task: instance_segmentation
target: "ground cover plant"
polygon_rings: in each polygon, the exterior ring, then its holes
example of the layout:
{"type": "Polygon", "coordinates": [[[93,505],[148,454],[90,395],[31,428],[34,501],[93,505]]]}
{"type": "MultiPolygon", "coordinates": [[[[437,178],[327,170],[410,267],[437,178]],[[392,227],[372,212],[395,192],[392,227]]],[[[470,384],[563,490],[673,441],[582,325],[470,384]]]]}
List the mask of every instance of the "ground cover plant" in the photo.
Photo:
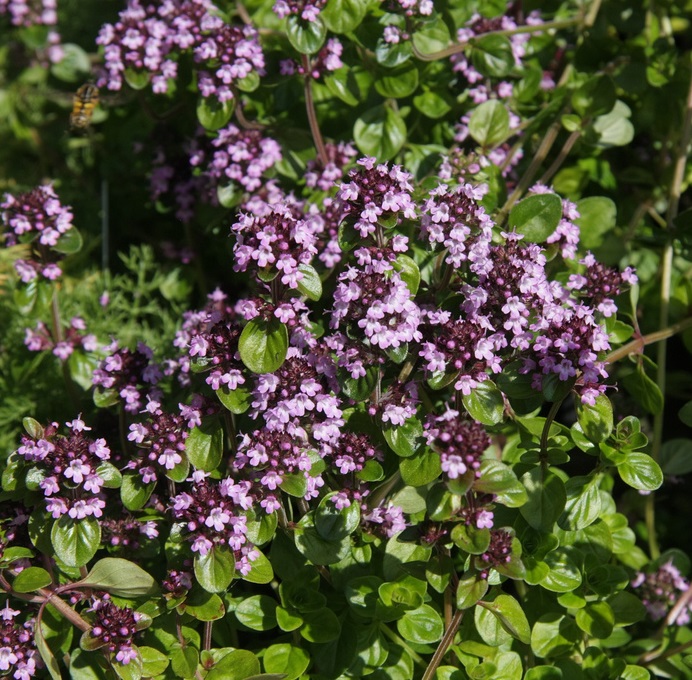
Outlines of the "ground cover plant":
{"type": "Polygon", "coordinates": [[[365,0],[163,1],[0,0],[1,335],[0,678],[103,678],[483,680],[692,678],[689,474],[692,470],[690,199],[688,194],[692,91],[689,33],[692,7],[682,3],[365,0]]]}

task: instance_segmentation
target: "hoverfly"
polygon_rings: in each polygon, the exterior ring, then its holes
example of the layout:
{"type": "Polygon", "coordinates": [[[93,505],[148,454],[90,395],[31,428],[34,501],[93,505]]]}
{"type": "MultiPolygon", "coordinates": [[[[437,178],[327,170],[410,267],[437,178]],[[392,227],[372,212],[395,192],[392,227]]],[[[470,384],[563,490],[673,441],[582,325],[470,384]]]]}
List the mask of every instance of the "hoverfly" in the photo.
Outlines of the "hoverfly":
{"type": "Polygon", "coordinates": [[[83,131],[87,129],[91,122],[94,110],[99,101],[99,89],[94,83],[86,83],[79,87],[73,97],[73,107],[69,118],[71,131],[83,131]]]}

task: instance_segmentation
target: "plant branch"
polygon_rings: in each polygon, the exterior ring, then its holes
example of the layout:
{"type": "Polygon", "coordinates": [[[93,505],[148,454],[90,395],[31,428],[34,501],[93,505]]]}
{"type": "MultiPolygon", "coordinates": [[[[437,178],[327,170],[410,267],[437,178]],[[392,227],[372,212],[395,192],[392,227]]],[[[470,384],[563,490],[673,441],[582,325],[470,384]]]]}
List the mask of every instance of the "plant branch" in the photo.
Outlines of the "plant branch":
{"type": "Polygon", "coordinates": [[[671,337],[691,327],[692,327],[692,317],[688,317],[661,330],[642,336],[636,338],[625,345],[607,354],[604,360],[607,363],[614,363],[632,354],[641,354],[646,346],[656,343],[671,337]]]}
{"type": "Polygon", "coordinates": [[[412,649],[409,646],[400,636],[395,633],[385,624],[380,624],[380,630],[396,644],[406,650],[414,662],[423,667],[426,667],[425,661],[412,649]]]}
{"type": "Polygon", "coordinates": [[[304,78],[304,89],[306,109],[310,128],[317,153],[318,158],[323,167],[327,166],[329,160],[319,126],[315,109],[312,91],[312,78],[310,74],[310,58],[306,55],[302,55],[302,64],[305,71],[304,78]]]}
{"type": "MultiPolygon", "coordinates": [[[[666,224],[667,240],[662,254],[659,329],[667,327],[669,322],[671,286],[673,265],[673,244],[671,236],[673,229],[673,222],[678,213],[681,189],[687,161],[692,127],[692,77],[689,82],[685,116],[670,188],[666,224]]],[[[655,507],[655,496],[651,493],[646,499],[645,512],[647,523],[650,556],[654,559],[658,558],[660,551],[656,540],[654,511],[655,507]]],[[[652,450],[651,454],[655,462],[659,460],[662,446],[664,422],[664,408],[654,415],[652,450]]],[[[661,342],[657,349],[657,373],[656,382],[661,394],[665,396],[666,380],[667,342],[661,342]]]]}
{"type": "Polygon", "coordinates": [[[431,680],[434,678],[436,671],[453,640],[461,623],[464,612],[464,610],[457,610],[454,615],[451,622],[446,631],[426,669],[426,670],[421,680],[431,680]]]}
{"type": "MultiPolygon", "coordinates": [[[[527,33],[533,33],[537,34],[551,30],[558,30],[581,24],[585,21],[582,16],[578,16],[570,19],[547,22],[535,25],[524,25],[511,29],[501,29],[480,34],[475,38],[482,39],[488,36],[510,36],[527,33]]],[[[436,52],[430,53],[426,53],[420,52],[412,40],[412,51],[415,57],[422,61],[434,61],[446,58],[464,51],[469,47],[473,46],[475,41],[473,39],[463,43],[456,43],[436,52]]]]}
{"type": "Polygon", "coordinates": [[[562,165],[575,144],[581,136],[581,130],[576,130],[569,136],[558,155],[550,166],[537,182],[541,184],[547,185],[551,178],[555,175],[562,165]]]}
{"type": "Polygon", "coordinates": [[[509,197],[496,217],[496,222],[498,226],[502,225],[512,207],[532,184],[535,176],[543,163],[554,143],[562,127],[560,120],[556,120],[549,128],[544,137],[529,166],[515,189],[509,197]]]}

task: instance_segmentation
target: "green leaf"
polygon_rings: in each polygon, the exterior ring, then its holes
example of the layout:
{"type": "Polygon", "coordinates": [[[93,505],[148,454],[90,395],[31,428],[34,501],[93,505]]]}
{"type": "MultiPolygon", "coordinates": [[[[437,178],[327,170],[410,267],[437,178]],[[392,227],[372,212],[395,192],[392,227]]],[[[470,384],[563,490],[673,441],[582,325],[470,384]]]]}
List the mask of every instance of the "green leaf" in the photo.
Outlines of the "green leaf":
{"type": "Polygon", "coordinates": [[[235,614],[240,623],[255,631],[265,631],[276,627],[277,623],[276,613],[277,603],[274,599],[266,595],[254,595],[243,600],[235,609],[235,614]]]}
{"type": "Polygon", "coordinates": [[[24,569],[17,575],[12,583],[12,589],[19,593],[28,593],[46,587],[52,583],[52,577],[45,569],[38,567],[31,566],[24,569]]]}
{"type": "Polygon", "coordinates": [[[120,400],[117,390],[111,389],[105,390],[98,388],[93,391],[93,400],[95,405],[99,408],[106,408],[118,404],[120,400]]]}
{"type": "Polygon", "coordinates": [[[427,91],[414,97],[413,102],[416,109],[428,117],[436,120],[442,118],[450,112],[452,108],[448,100],[437,92],[427,91]]]}
{"type": "Polygon", "coordinates": [[[683,423],[692,428],[692,401],[688,401],[679,411],[678,416],[683,423]]]}
{"type": "Polygon", "coordinates": [[[427,448],[408,458],[403,458],[400,462],[400,470],[403,481],[407,484],[414,487],[423,486],[430,483],[439,477],[442,471],[439,454],[427,448]]]}
{"type": "Polygon", "coordinates": [[[29,417],[24,417],[22,420],[22,425],[29,436],[33,438],[38,439],[43,438],[44,434],[44,429],[38,421],[33,418],[29,417]]]}
{"type": "Polygon", "coordinates": [[[260,77],[257,71],[253,70],[242,78],[234,80],[234,85],[242,92],[250,93],[256,91],[260,84],[260,77]]]}
{"type": "Polygon", "coordinates": [[[646,375],[642,366],[637,366],[636,370],[621,377],[620,381],[637,402],[650,413],[654,415],[660,414],[663,409],[663,396],[659,387],[653,380],[646,375]]]}
{"type": "Polygon", "coordinates": [[[559,477],[543,467],[539,466],[534,468],[522,476],[521,481],[527,491],[528,500],[520,509],[520,513],[529,525],[539,531],[549,532],[564,510],[566,499],[565,485],[559,477]]]}
{"type": "Polygon", "coordinates": [[[331,94],[350,106],[356,106],[360,100],[360,89],[355,77],[351,69],[344,67],[332,72],[324,77],[324,82],[331,94]]]}
{"type": "Polygon", "coordinates": [[[582,575],[570,552],[560,547],[550,552],[545,556],[544,561],[550,567],[550,572],[540,584],[544,588],[550,591],[562,593],[576,590],[582,584],[582,575]]]}
{"type": "Polygon", "coordinates": [[[378,374],[378,368],[372,366],[366,369],[366,374],[358,379],[353,379],[349,377],[343,378],[339,381],[346,396],[356,402],[360,402],[364,401],[370,397],[377,382],[378,374]]]}
{"type": "Polygon", "coordinates": [[[558,526],[567,531],[575,531],[586,528],[598,519],[601,514],[601,497],[598,485],[598,478],[574,477],[567,481],[565,487],[567,498],[564,513],[558,518],[558,526]]]}
{"type": "Polygon", "coordinates": [[[495,34],[486,36],[474,41],[471,50],[471,59],[475,68],[483,75],[495,78],[502,78],[508,75],[514,67],[515,61],[510,40],[505,36],[495,34]]]}
{"type": "Polygon", "coordinates": [[[126,83],[134,90],[141,90],[147,87],[150,81],[150,72],[146,70],[141,71],[137,71],[131,68],[126,68],[123,75],[126,83]]]}
{"type": "Polygon", "coordinates": [[[509,226],[516,232],[524,235],[526,240],[533,243],[542,243],[555,231],[562,217],[562,202],[556,194],[549,193],[545,194],[537,194],[529,196],[515,205],[510,212],[508,220],[509,226]]]}
{"type": "Polygon", "coordinates": [[[583,433],[587,436],[589,440],[595,443],[600,443],[605,441],[610,435],[613,429],[613,408],[609,399],[604,395],[598,395],[596,402],[593,406],[579,402],[577,404],[577,417],[583,433]]]}
{"type": "Polygon", "coordinates": [[[300,264],[298,270],[302,273],[303,277],[298,283],[298,290],[312,301],[318,301],[322,295],[322,283],[319,275],[312,265],[304,264],[300,264]]]}
{"type": "Polygon", "coordinates": [[[492,602],[480,601],[478,604],[489,611],[497,617],[502,627],[513,637],[526,644],[529,644],[531,631],[527,618],[521,606],[517,600],[510,595],[500,594],[492,602]]]}
{"type": "Polygon", "coordinates": [[[221,206],[227,208],[233,208],[237,206],[240,201],[242,201],[243,192],[241,187],[233,182],[226,185],[219,185],[216,189],[218,202],[221,206]]]}
{"type": "Polygon", "coordinates": [[[200,621],[212,621],[222,619],[226,612],[224,604],[220,596],[216,594],[206,592],[196,585],[188,595],[177,607],[178,614],[187,614],[200,621]]]}
{"type": "Polygon", "coordinates": [[[14,301],[22,315],[29,315],[36,305],[38,299],[39,287],[39,279],[37,278],[23,285],[17,285],[14,290],[14,301]]]}
{"type": "Polygon", "coordinates": [[[614,614],[610,606],[605,602],[595,602],[587,604],[584,608],[577,611],[575,618],[579,628],[592,637],[603,639],[609,637],[613,630],[615,622],[614,614]]]}
{"type": "Polygon", "coordinates": [[[639,598],[633,594],[625,591],[621,591],[609,597],[607,601],[613,612],[615,619],[617,625],[627,626],[642,620],[647,616],[646,608],[639,598]]]}
{"type": "Polygon", "coordinates": [[[61,234],[56,244],[53,249],[63,254],[68,255],[76,253],[80,251],[83,244],[83,240],[81,234],[75,227],[72,227],[62,234],[61,234]]]}
{"type": "Polygon", "coordinates": [[[329,0],[325,8],[321,11],[320,15],[327,29],[334,33],[340,34],[349,33],[358,27],[365,15],[367,7],[366,3],[361,0],[329,0]]]}
{"type": "Polygon", "coordinates": [[[692,471],[692,439],[677,438],[666,441],[662,446],[660,457],[660,465],[665,476],[678,476],[686,474],[692,471]]]}
{"type": "Polygon", "coordinates": [[[474,490],[495,495],[497,502],[508,507],[521,507],[528,499],[526,490],[516,477],[513,471],[503,463],[499,461],[486,459],[481,462],[480,477],[474,484],[474,490]]]}
{"type": "Polygon", "coordinates": [[[295,15],[291,15],[287,21],[287,36],[292,46],[300,53],[308,55],[317,53],[324,43],[327,31],[325,24],[319,16],[313,21],[307,21],[300,18],[295,15]]]}
{"type": "Polygon", "coordinates": [[[218,419],[212,421],[193,428],[185,442],[185,450],[188,460],[196,469],[211,472],[217,468],[222,459],[224,432],[218,419]]]}
{"type": "Polygon", "coordinates": [[[485,552],[489,548],[491,536],[490,531],[488,528],[479,529],[472,525],[468,525],[460,523],[455,526],[450,535],[451,540],[460,548],[464,551],[470,554],[479,555],[485,552]]]}
{"type": "Polygon", "coordinates": [[[182,483],[187,479],[190,469],[190,463],[185,455],[180,462],[176,464],[172,469],[166,471],[166,477],[177,483],[182,483]]]}
{"type": "Polygon", "coordinates": [[[631,142],[634,136],[634,127],[629,119],[631,115],[631,109],[622,101],[618,100],[610,113],[600,116],[593,122],[592,127],[598,139],[597,143],[599,147],[604,148],[615,146],[626,146],[631,142]]]}
{"type": "Polygon", "coordinates": [[[338,540],[327,540],[315,529],[313,517],[309,514],[301,519],[296,529],[295,536],[296,547],[304,556],[314,564],[319,565],[335,564],[345,558],[350,550],[350,541],[348,537],[338,540]]]}
{"type": "Polygon", "coordinates": [[[72,519],[67,515],[63,515],[60,519],[54,522],[51,531],[51,541],[56,554],[68,567],[81,567],[88,563],[99,548],[101,537],[101,529],[98,520],[92,516],[77,520],[72,519]]]}
{"type": "Polygon", "coordinates": [[[197,579],[200,584],[206,591],[211,593],[222,592],[226,590],[232,581],[235,573],[235,564],[233,554],[228,550],[215,545],[206,555],[195,554],[194,561],[194,572],[197,579]]]}
{"type": "Polygon", "coordinates": [[[111,489],[117,489],[121,487],[123,478],[119,470],[113,465],[107,461],[103,461],[96,467],[96,473],[104,482],[103,487],[111,489]]]}
{"type": "Polygon", "coordinates": [[[291,613],[287,610],[279,606],[276,611],[277,622],[279,626],[283,631],[290,632],[298,629],[304,622],[302,617],[291,613]]]}
{"type": "Polygon", "coordinates": [[[553,612],[540,617],[533,627],[531,634],[531,648],[534,654],[540,658],[556,657],[568,653],[582,637],[582,634],[571,617],[553,612]]]}
{"type": "Polygon", "coordinates": [[[470,134],[474,140],[484,148],[491,148],[502,142],[509,134],[509,114],[504,104],[498,100],[492,99],[481,104],[472,111],[468,125],[470,134]]]}
{"type": "Polygon", "coordinates": [[[137,647],[133,644],[132,649],[138,654],[135,658],[130,660],[129,663],[125,664],[120,663],[117,659],[112,659],[110,663],[117,676],[122,680],[141,680],[142,676],[142,661],[137,647]]]}
{"type": "Polygon", "coordinates": [[[253,398],[250,390],[242,386],[240,386],[233,390],[229,390],[224,385],[216,390],[216,394],[222,404],[232,413],[239,415],[246,412],[249,408],[253,398]]]}
{"type": "Polygon", "coordinates": [[[652,491],[659,488],[663,482],[663,476],[660,466],[647,454],[637,452],[633,452],[628,455],[624,462],[618,464],[617,469],[620,476],[624,482],[633,488],[640,490],[652,491]]]}
{"type": "Polygon", "coordinates": [[[250,563],[251,567],[250,572],[242,576],[242,580],[252,583],[261,584],[266,584],[271,582],[274,578],[274,572],[271,563],[263,553],[259,553],[259,557],[256,558],[250,563]]]}
{"type": "Polygon", "coordinates": [[[75,83],[83,79],[91,73],[91,62],[89,56],[85,50],[77,44],[71,43],[62,43],[60,47],[62,54],[60,61],[52,64],[50,68],[51,74],[59,80],[66,82],[75,83]]]}
{"type": "Polygon", "coordinates": [[[271,373],[277,370],[284,362],[288,347],[288,336],[287,327],[276,319],[272,319],[268,322],[261,319],[252,319],[244,328],[239,338],[238,349],[243,362],[253,373],[271,373]]]}
{"type": "Polygon", "coordinates": [[[475,574],[475,575],[460,580],[457,588],[456,599],[456,605],[458,609],[468,609],[474,606],[488,591],[488,579],[482,578],[475,574]]]}
{"type": "MultiPolygon", "coordinates": [[[[194,677],[199,663],[199,653],[197,649],[189,645],[183,647],[178,643],[173,643],[170,652],[171,668],[176,677],[181,677],[187,679],[194,677]]],[[[210,674],[206,674],[208,679],[210,674]]]]}
{"type": "Polygon", "coordinates": [[[414,295],[417,293],[420,283],[421,277],[419,267],[413,259],[405,254],[399,253],[392,264],[395,270],[400,274],[401,278],[407,286],[411,294],[414,295]]]}
{"type": "Polygon", "coordinates": [[[314,515],[314,526],[323,539],[337,541],[347,537],[357,529],[360,523],[360,507],[358,503],[354,503],[339,510],[334,503],[334,498],[338,492],[333,492],[323,497],[314,515]]]}
{"type": "Polygon", "coordinates": [[[444,625],[441,617],[431,606],[424,604],[414,610],[406,612],[402,618],[397,621],[397,628],[400,635],[406,640],[419,644],[430,644],[440,640],[444,632],[444,625]]]}
{"type": "Polygon", "coordinates": [[[306,495],[308,488],[308,481],[304,473],[299,472],[297,473],[293,473],[285,474],[280,485],[281,490],[294,497],[302,498],[306,495]]]}
{"type": "Polygon", "coordinates": [[[217,130],[227,125],[231,118],[235,104],[234,100],[232,100],[221,103],[213,97],[207,98],[202,97],[198,100],[196,112],[199,123],[207,130],[217,130]]]}
{"type": "Polygon", "coordinates": [[[407,135],[407,128],[400,114],[389,107],[383,105],[379,105],[365,111],[356,121],[353,132],[354,140],[362,153],[375,157],[382,162],[394,157],[405,143],[407,135]]]}
{"type": "Polygon", "coordinates": [[[119,558],[106,557],[97,561],[87,575],[78,583],[84,586],[89,586],[99,590],[103,590],[120,597],[129,598],[143,597],[156,595],[159,591],[156,581],[142,568],[130,561],[119,558]]]}
{"type": "Polygon", "coordinates": [[[11,565],[14,562],[18,560],[30,559],[34,557],[34,552],[28,548],[16,547],[7,547],[0,558],[0,568],[4,568],[11,565]]]}
{"type": "Polygon", "coordinates": [[[132,511],[141,509],[149,499],[155,487],[155,483],[144,484],[139,473],[124,473],[120,490],[121,499],[125,508],[132,511]]]}
{"type": "Polygon", "coordinates": [[[487,379],[477,385],[468,395],[464,395],[462,399],[464,405],[469,414],[476,420],[485,425],[495,425],[500,423],[504,418],[504,400],[501,392],[491,380],[487,379]]]}
{"type": "Polygon", "coordinates": [[[375,82],[375,90],[384,97],[398,99],[410,96],[418,88],[418,70],[415,64],[408,62],[407,63],[382,71],[379,77],[375,82]]]}
{"type": "Polygon", "coordinates": [[[236,649],[225,655],[218,661],[214,665],[206,676],[207,680],[248,680],[253,677],[257,676],[260,672],[260,662],[256,655],[249,651],[241,649],[236,649]]]}
{"type": "Polygon", "coordinates": [[[335,613],[330,609],[324,607],[315,611],[307,612],[303,614],[304,624],[300,630],[301,636],[310,642],[317,643],[324,643],[329,642],[338,638],[341,631],[341,625],[335,613]]]}
{"type": "Polygon", "coordinates": [[[449,29],[441,16],[436,16],[421,22],[416,21],[415,25],[417,30],[412,33],[412,42],[418,51],[424,54],[431,54],[443,50],[449,46],[451,39],[449,29]]]}
{"type": "Polygon", "coordinates": [[[392,44],[385,42],[381,37],[377,43],[375,51],[376,61],[383,66],[392,68],[407,62],[411,57],[413,52],[411,43],[408,41],[401,41],[397,44],[392,44]]]}
{"type": "Polygon", "coordinates": [[[43,622],[38,623],[34,628],[34,641],[37,649],[49,673],[52,680],[62,680],[62,675],[57,661],[46,640],[43,622]]]}
{"type": "Polygon", "coordinates": [[[138,649],[142,659],[142,676],[147,678],[159,676],[164,673],[169,664],[169,660],[167,656],[160,651],[152,647],[146,646],[139,646],[138,649]]]}
{"type": "Polygon", "coordinates": [[[574,109],[581,117],[596,117],[610,112],[615,104],[616,100],[615,86],[612,80],[609,76],[601,75],[597,75],[591,77],[576,90],[572,95],[571,102],[574,109]]]}
{"type": "Polygon", "coordinates": [[[265,670],[270,673],[283,674],[285,680],[296,680],[302,676],[304,672],[310,664],[310,657],[306,651],[299,647],[286,643],[272,645],[266,649],[263,659],[265,670]]]}
{"type": "Polygon", "coordinates": [[[405,424],[396,426],[384,425],[382,432],[385,439],[392,450],[398,455],[405,458],[413,456],[418,450],[423,439],[423,428],[419,419],[414,416],[406,420],[405,424]]]}
{"type": "Polygon", "coordinates": [[[599,196],[590,196],[577,201],[577,206],[580,216],[574,222],[579,227],[581,244],[585,249],[592,250],[598,247],[602,244],[605,235],[612,231],[616,227],[617,208],[615,204],[610,198],[599,196]]]}

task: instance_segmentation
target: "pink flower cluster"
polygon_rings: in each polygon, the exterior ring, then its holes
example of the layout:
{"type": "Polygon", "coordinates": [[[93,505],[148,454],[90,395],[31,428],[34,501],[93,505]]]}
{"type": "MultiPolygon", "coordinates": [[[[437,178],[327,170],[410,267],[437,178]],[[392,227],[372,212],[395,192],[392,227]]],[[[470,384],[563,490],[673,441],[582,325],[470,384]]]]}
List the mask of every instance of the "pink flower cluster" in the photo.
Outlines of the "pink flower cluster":
{"type": "Polygon", "coordinates": [[[47,509],[55,520],[65,515],[77,520],[92,516],[98,518],[102,516],[106,504],[101,490],[106,481],[101,471],[104,463],[110,459],[111,452],[104,438],[93,439],[85,434],[91,429],[79,418],[66,424],[71,431],[68,436],[58,435],[58,423],[53,423],[45,428],[43,435],[39,437],[24,436],[16,455],[42,472],[38,486],[43,492],[47,509]]]}
{"type": "Polygon", "coordinates": [[[282,159],[281,148],[275,140],[265,136],[259,130],[242,130],[230,123],[228,126],[217,131],[210,142],[197,143],[190,156],[190,163],[193,168],[200,168],[206,177],[210,178],[212,186],[225,186],[229,179],[251,193],[262,185],[262,176],[282,159]]]}
{"type": "Polygon", "coordinates": [[[36,25],[53,26],[57,23],[57,0],[0,0],[0,15],[4,14],[9,15],[11,23],[15,26],[21,26],[28,27],[36,25]]]}
{"type": "Polygon", "coordinates": [[[480,203],[487,190],[486,186],[464,183],[452,188],[443,183],[429,192],[429,198],[424,201],[421,225],[421,234],[434,247],[440,244],[444,249],[444,260],[450,265],[458,268],[468,261],[470,270],[477,271],[486,262],[492,237],[492,220],[480,203]]]}
{"type": "Polygon", "coordinates": [[[133,646],[132,637],[143,627],[143,615],[127,607],[120,607],[112,602],[107,592],[99,597],[94,597],[92,605],[88,611],[92,613],[93,621],[90,636],[96,640],[123,665],[127,665],[136,659],[138,655],[133,646]]]}
{"type": "Polygon", "coordinates": [[[0,610],[0,672],[3,677],[12,677],[16,680],[28,680],[36,675],[37,671],[43,664],[34,643],[33,634],[34,620],[29,620],[22,624],[17,621],[20,611],[12,609],[6,601],[5,607],[0,610]]]}
{"type": "Polygon", "coordinates": [[[185,441],[189,435],[187,419],[191,417],[196,425],[200,422],[199,414],[194,408],[181,405],[179,414],[165,412],[157,401],[150,400],[145,410],[148,416],[148,420],[131,424],[127,438],[138,446],[138,455],[130,460],[125,467],[138,472],[144,484],[156,482],[159,474],[168,474],[184,461],[185,441]]]}
{"type": "Polygon", "coordinates": [[[341,184],[337,197],[343,202],[345,211],[350,220],[354,220],[354,227],[364,238],[374,233],[378,222],[394,228],[402,218],[413,219],[417,217],[416,207],[412,199],[413,187],[411,183],[414,177],[398,165],[390,167],[386,164],[377,164],[376,159],[368,156],[357,160],[359,168],[350,171],[348,175],[349,181],[341,184]]]}
{"type": "Polygon", "coordinates": [[[273,7],[273,11],[281,18],[285,18],[289,16],[296,16],[307,22],[314,22],[326,4],[327,0],[277,0],[273,7]]]}
{"type": "MultiPolygon", "coordinates": [[[[657,621],[665,617],[669,611],[689,588],[690,584],[680,571],[672,562],[668,561],[660,566],[655,572],[649,573],[639,572],[632,581],[631,585],[637,592],[652,619],[657,621]]],[[[681,609],[675,620],[670,623],[676,625],[686,625],[691,621],[692,605],[689,604],[681,609]]]]}
{"type": "Polygon", "coordinates": [[[325,148],[328,160],[327,164],[323,165],[318,158],[308,161],[305,176],[306,186],[313,189],[318,189],[322,191],[328,191],[334,186],[336,182],[342,179],[345,167],[350,163],[357,153],[355,148],[351,144],[343,142],[336,144],[326,143],[325,148]]]}
{"type": "Polygon", "coordinates": [[[2,210],[1,220],[4,228],[4,243],[9,247],[19,244],[30,244],[31,259],[16,259],[15,268],[21,280],[26,284],[40,276],[49,280],[56,280],[62,273],[57,263],[64,256],[54,249],[63,235],[73,228],[73,215],[69,206],[63,206],[51,185],[43,185],[27,193],[14,196],[7,194],[0,206],[2,210]]]}
{"type": "Polygon", "coordinates": [[[193,474],[191,483],[185,490],[171,498],[169,511],[172,516],[182,526],[184,539],[190,543],[192,552],[205,556],[215,547],[226,548],[233,552],[237,571],[244,575],[250,571],[252,562],[260,555],[247,541],[247,520],[246,511],[252,507],[253,500],[249,493],[250,484],[246,482],[236,482],[229,477],[220,481],[208,479],[204,473],[198,472],[193,474]]]}
{"type": "Polygon", "coordinates": [[[66,361],[78,348],[87,352],[94,352],[100,347],[95,334],[85,334],[86,323],[81,317],[73,317],[68,328],[64,330],[61,340],[56,340],[46,324],[39,321],[35,329],[27,328],[25,332],[25,345],[31,351],[50,351],[61,360],[66,361]]]}
{"type": "Polygon", "coordinates": [[[307,70],[303,64],[290,59],[282,60],[280,64],[280,74],[288,76],[297,74],[303,76],[307,74],[314,79],[318,79],[328,72],[336,71],[344,66],[341,60],[341,56],[343,52],[343,44],[336,38],[329,38],[326,43],[309,62],[307,70]]]}
{"type": "Polygon", "coordinates": [[[481,458],[486,449],[490,446],[490,438],[482,425],[452,409],[449,409],[439,417],[431,417],[426,424],[425,433],[428,445],[440,454],[441,466],[443,471],[449,479],[457,479],[470,471],[478,479],[481,458]]]}
{"type": "Polygon", "coordinates": [[[395,259],[395,252],[385,253],[376,249],[360,248],[355,253],[359,267],[348,267],[339,277],[339,282],[334,293],[334,305],[329,326],[333,329],[358,328],[370,345],[385,350],[398,348],[406,343],[422,340],[422,335],[419,328],[422,318],[421,311],[412,298],[411,291],[392,264],[395,259]]]}
{"type": "Polygon", "coordinates": [[[309,264],[316,252],[317,232],[321,224],[307,216],[303,219],[296,219],[290,208],[285,205],[279,204],[272,207],[270,211],[263,215],[241,214],[232,229],[237,238],[234,247],[235,263],[233,268],[237,271],[247,271],[250,265],[260,271],[276,271],[280,273],[282,283],[290,288],[296,288],[305,275],[299,268],[301,264],[309,264]]]}
{"type": "Polygon", "coordinates": [[[93,385],[104,390],[113,390],[124,402],[124,408],[129,413],[137,413],[143,408],[145,397],[157,400],[161,397],[160,391],[156,386],[163,376],[160,367],[153,362],[153,351],[142,343],[138,343],[137,349],[133,351],[126,348],[118,348],[117,343],[113,342],[106,350],[111,353],[101,361],[93,374],[93,385]]]}
{"type": "Polygon", "coordinates": [[[121,12],[116,24],[104,24],[96,41],[104,47],[105,71],[101,84],[112,90],[121,90],[124,75],[128,70],[138,74],[146,74],[151,77],[153,92],[166,93],[178,74],[178,59],[182,53],[192,52],[195,62],[199,66],[198,87],[203,96],[225,102],[234,98],[233,84],[255,72],[262,75],[264,67],[264,57],[258,42],[256,30],[249,26],[232,26],[225,23],[209,0],[167,0],[161,3],[143,5],[137,0],[129,0],[127,8],[121,12]]]}

